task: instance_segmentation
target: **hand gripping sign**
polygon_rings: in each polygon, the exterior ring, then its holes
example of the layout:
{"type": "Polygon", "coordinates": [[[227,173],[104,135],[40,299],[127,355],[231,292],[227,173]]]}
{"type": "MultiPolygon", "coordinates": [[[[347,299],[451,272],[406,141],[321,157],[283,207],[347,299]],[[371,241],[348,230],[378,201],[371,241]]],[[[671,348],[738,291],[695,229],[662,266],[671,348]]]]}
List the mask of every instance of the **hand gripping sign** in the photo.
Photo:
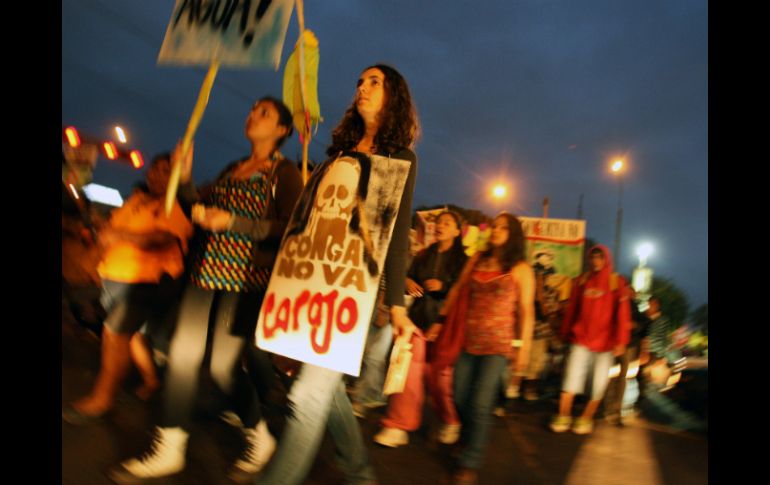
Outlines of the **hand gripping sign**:
{"type": "Polygon", "coordinates": [[[295,209],[281,245],[260,313],[256,333],[258,348],[295,359],[355,376],[359,374],[363,350],[392,233],[410,166],[409,161],[379,156],[354,153],[328,160],[314,171],[295,209]]]}
{"type": "MultiPolygon", "coordinates": [[[[289,21],[295,0],[176,0],[174,8],[158,58],[158,64],[185,65],[208,65],[209,67],[182,141],[182,160],[188,151],[207,104],[210,92],[220,65],[243,68],[256,67],[272,67],[277,70],[280,63],[280,57],[289,21]]],[[[165,211],[169,216],[177,192],[182,164],[174,160],[166,194],[165,211]]]]}

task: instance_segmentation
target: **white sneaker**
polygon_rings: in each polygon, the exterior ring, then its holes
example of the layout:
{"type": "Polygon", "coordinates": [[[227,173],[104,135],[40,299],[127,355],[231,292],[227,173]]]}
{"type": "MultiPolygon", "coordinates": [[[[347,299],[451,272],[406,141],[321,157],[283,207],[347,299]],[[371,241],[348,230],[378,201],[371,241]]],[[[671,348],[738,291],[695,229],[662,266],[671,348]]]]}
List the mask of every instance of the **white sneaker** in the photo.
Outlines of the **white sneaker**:
{"type": "Polygon", "coordinates": [[[520,387],[516,385],[510,384],[506,389],[506,393],[505,391],[506,398],[511,399],[515,399],[519,397],[520,395],[520,387]]]}
{"type": "Polygon", "coordinates": [[[443,444],[451,445],[457,442],[460,436],[461,424],[442,424],[438,434],[438,441],[443,444]]]}
{"type": "Polygon", "coordinates": [[[163,428],[157,427],[155,437],[149,452],[138,458],[133,458],[122,462],[119,468],[112,473],[112,478],[119,483],[123,483],[135,480],[139,478],[153,478],[171,475],[182,471],[185,466],[185,456],[189,434],[181,428],[163,428]]]}
{"type": "Polygon", "coordinates": [[[256,474],[260,472],[267,463],[274,452],[276,447],[276,441],[270,433],[264,420],[261,420],[255,428],[245,428],[243,431],[247,442],[247,446],[243,456],[234,463],[229,474],[232,479],[239,483],[247,483],[251,482],[256,474]]]}
{"type": "Polygon", "coordinates": [[[409,440],[408,433],[403,430],[395,428],[383,427],[381,431],[373,437],[375,442],[388,447],[395,448],[399,446],[408,444],[409,440]]]}
{"type": "Polygon", "coordinates": [[[592,433],[594,427],[593,420],[588,418],[581,417],[575,418],[572,428],[573,433],[580,435],[583,435],[592,433]]]}

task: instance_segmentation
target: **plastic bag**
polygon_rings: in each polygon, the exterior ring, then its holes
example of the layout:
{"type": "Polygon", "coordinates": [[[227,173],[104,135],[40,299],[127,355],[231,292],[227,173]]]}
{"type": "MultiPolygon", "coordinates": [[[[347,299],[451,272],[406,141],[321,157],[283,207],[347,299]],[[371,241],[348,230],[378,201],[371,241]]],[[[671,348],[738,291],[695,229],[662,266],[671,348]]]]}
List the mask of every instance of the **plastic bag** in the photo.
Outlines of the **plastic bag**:
{"type": "Polygon", "coordinates": [[[399,393],[404,391],[409,368],[412,358],[412,344],[401,338],[397,338],[391,354],[390,363],[383,390],[383,395],[387,395],[399,393]]]}

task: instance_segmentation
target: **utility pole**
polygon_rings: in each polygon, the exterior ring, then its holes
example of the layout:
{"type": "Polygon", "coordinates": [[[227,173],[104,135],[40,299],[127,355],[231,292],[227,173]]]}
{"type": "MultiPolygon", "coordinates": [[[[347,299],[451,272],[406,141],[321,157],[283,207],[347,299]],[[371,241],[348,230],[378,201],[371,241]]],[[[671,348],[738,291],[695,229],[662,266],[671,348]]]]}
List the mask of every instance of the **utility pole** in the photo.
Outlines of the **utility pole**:
{"type": "Polygon", "coordinates": [[[584,194],[580,193],[579,201],[577,211],[577,219],[582,221],[583,217],[583,200],[584,194]]]}

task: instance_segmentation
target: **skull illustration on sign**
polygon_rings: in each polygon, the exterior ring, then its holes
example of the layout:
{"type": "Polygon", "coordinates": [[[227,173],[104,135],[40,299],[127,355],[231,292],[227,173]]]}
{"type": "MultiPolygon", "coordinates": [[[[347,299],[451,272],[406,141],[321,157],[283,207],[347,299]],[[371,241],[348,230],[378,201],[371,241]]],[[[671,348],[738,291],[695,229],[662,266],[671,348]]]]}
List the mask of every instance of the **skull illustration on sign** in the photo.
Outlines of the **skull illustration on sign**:
{"type": "Polygon", "coordinates": [[[355,159],[345,157],[337,160],[330,167],[319,184],[309,224],[310,234],[315,233],[321,228],[319,224],[331,231],[333,240],[341,244],[344,239],[348,224],[357,201],[357,190],[360,174],[360,169],[355,159]],[[340,233],[340,228],[344,228],[344,232],[340,233]]]}

